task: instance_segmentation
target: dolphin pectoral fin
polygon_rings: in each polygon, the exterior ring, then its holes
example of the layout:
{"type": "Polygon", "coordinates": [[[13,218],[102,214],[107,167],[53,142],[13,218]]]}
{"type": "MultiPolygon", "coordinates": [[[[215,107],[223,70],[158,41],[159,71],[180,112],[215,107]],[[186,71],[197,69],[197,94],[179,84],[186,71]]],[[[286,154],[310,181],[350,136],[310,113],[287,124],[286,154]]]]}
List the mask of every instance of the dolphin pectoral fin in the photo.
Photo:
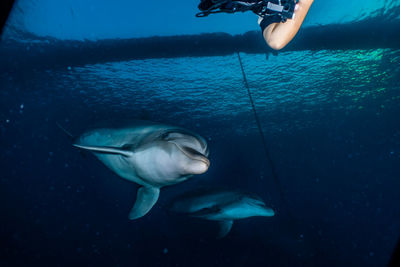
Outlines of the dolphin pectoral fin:
{"type": "Polygon", "coordinates": [[[230,231],[232,227],[233,223],[233,221],[231,220],[227,221],[219,221],[220,230],[218,234],[217,238],[220,239],[226,236],[230,231]]]}
{"type": "Polygon", "coordinates": [[[132,156],[134,152],[125,148],[106,146],[87,146],[83,145],[73,144],[73,146],[93,152],[99,153],[114,154],[122,155],[123,156],[128,157],[132,156]]]}
{"type": "Polygon", "coordinates": [[[159,197],[160,190],[159,188],[151,187],[140,187],[137,192],[136,202],[135,203],[129,214],[129,219],[132,220],[137,219],[147,214],[157,201],[159,197]]]}

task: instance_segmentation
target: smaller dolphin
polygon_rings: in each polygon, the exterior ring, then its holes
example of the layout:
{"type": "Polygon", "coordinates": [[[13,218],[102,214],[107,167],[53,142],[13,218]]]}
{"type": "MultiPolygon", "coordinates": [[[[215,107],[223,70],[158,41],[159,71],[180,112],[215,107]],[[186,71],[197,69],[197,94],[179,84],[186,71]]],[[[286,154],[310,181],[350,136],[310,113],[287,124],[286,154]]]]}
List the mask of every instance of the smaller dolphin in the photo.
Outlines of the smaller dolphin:
{"type": "Polygon", "coordinates": [[[85,132],[75,140],[73,145],[78,148],[92,152],[102,163],[119,176],[140,185],[137,194],[135,203],[129,214],[129,220],[137,219],[147,214],[159,198],[160,187],[176,184],[184,181],[195,174],[201,174],[207,171],[210,163],[207,157],[209,153],[206,141],[200,136],[187,130],[177,127],[145,121],[134,121],[128,126],[117,128],[100,128],[85,132]]]}
{"type": "Polygon", "coordinates": [[[263,201],[257,196],[235,191],[216,190],[208,191],[201,190],[199,191],[189,192],[177,197],[170,202],[169,210],[177,213],[208,220],[218,221],[220,225],[220,231],[218,237],[221,238],[227,235],[230,231],[234,220],[247,218],[257,216],[269,217],[275,215],[275,213],[271,208],[267,207],[263,201]]]}

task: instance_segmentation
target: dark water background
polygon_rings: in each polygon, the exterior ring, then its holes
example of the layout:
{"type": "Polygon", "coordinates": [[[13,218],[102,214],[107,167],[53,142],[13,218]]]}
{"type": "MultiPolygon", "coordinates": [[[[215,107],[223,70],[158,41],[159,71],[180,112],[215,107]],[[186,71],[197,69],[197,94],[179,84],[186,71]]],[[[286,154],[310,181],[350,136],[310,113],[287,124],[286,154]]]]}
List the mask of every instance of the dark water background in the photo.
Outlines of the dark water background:
{"type": "Polygon", "coordinates": [[[385,266],[400,233],[400,126],[400,51],[395,49],[374,49],[370,50],[310,51],[288,52],[273,56],[242,54],[243,63],[272,157],[293,217],[287,214],[271,176],[271,169],[266,160],[243,81],[237,56],[138,60],[50,69],[37,69],[0,73],[0,139],[1,145],[0,162],[2,169],[0,180],[2,266],[69,266],[74,265],[99,266],[385,266]],[[57,121],[74,134],[79,134],[89,125],[103,120],[146,119],[181,126],[199,133],[209,141],[211,166],[208,172],[184,183],[162,189],[159,201],[149,214],[140,220],[129,221],[127,215],[135,199],[136,186],[116,176],[91,155],[84,157],[71,146],[71,142],[56,126],[57,121]],[[231,233],[222,240],[214,239],[218,229],[214,223],[181,218],[167,213],[165,207],[173,196],[200,186],[238,188],[259,194],[278,214],[271,218],[253,218],[235,222],[231,233]]]}

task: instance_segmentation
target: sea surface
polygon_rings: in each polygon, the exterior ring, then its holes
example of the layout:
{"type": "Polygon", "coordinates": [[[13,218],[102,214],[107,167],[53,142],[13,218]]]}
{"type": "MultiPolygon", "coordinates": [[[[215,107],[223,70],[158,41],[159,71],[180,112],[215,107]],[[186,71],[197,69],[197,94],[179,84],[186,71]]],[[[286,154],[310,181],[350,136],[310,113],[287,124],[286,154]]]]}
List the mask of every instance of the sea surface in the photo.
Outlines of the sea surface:
{"type": "Polygon", "coordinates": [[[330,50],[285,52],[274,55],[240,53],[245,73],[271,158],[284,194],[282,199],[271,173],[271,163],[267,161],[237,56],[191,57],[137,60],[82,65],[51,69],[35,69],[0,73],[0,164],[1,260],[1,266],[294,266],[386,266],[400,233],[400,81],[400,49],[373,49],[368,50],[330,50]],[[82,156],[65,134],[57,126],[57,122],[74,135],[78,135],[90,126],[101,122],[143,119],[184,127],[204,136],[209,143],[211,167],[205,174],[196,176],[186,182],[163,189],[158,202],[148,215],[136,221],[128,221],[128,213],[135,199],[137,186],[118,177],[91,155],[82,156]],[[235,222],[231,232],[226,238],[216,239],[218,229],[214,223],[179,217],[167,212],[166,207],[171,198],[183,192],[200,187],[219,187],[244,190],[258,194],[268,205],[276,210],[276,216],[269,218],[251,218],[235,222]]]}

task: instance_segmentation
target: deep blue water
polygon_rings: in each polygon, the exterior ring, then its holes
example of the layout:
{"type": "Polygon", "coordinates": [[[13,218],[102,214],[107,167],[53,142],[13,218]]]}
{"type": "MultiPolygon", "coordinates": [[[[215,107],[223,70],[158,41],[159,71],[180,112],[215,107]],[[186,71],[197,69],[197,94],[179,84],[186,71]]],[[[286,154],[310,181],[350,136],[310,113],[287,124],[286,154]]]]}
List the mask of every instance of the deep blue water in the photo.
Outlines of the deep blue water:
{"type": "MultiPolygon", "coordinates": [[[[63,65],[65,61],[53,68],[46,65],[39,67],[30,61],[7,68],[1,62],[0,83],[0,167],[0,215],[0,266],[323,266],[386,266],[400,234],[400,48],[391,48],[287,51],[272,55],[240,53],[270,154],[287,201],[287,206],[281,200],[278,189],[272,178],[271,166],[267,161],[244,83],[237,55],[167,58],[105,62],[99,53],[98,64],[83,64],[63,65]],[[183,183],[162,189],[159,201],[147,216],[135,221],[128,221],[128,213],[136,197],[136,185],[120,178],[105,167],[92,155],[80,153],[58,127],[57,122],[77,136],[90,126],[107,121],[124,121],[142,119],[185,127],[205,137],[209,144],[211,167],[207,172],[183,183]],[[218,230],[215,223],[177,216],[166,211],[166,206],[174,196],[199,187],[224,187],[256,193],[278,213],[272,218],[251,218],[235,222],[230,235],[220,240],[215,238],[218,230]]],[[[51,22],[41,15],[52,11],[52,6],[40,11],[21,13],[22,5],[6,31],[5,40],[11,36],[29,53],[29,43],[45,42],[32,40],[32,36],[50,34],[52,38],[90,37],[88,30],[65,26],[57,28],[31,24],[38,15],[44,24],[51,22]],[[25,28],[17,31],[25,14],[25,28]]],[[[322,0],[316,7],[324,11],[311,13],[309,24],[349,23],[382,14],[392,19],[398,18],[398,1],[365,1],[363,6],[357,1],[328,12],[322,0]]],[[[73,8],[74,25],[82,23],[78,5],[73,8]]],[[[111,36],[99,26],[94,39],[111,36]]],[[[185,32],[181,28],[160,34],[175,34],[185,32]]],[[[119,37],[127,36],[127,31],[121,31],[119,37]]]]}
{"type": "Polygon", "coordinates": [[[387,49],[342,51],[290,52],[272,56],[242,54],[243,63],[271,154],[294,219],[283,212],[277,189],[272,180],[270,167],[266,161],[236,56],[140,60],[16,73],[2,73],[1,78],[1,125],[0,130],[2,147],[1,202],[2,225],[1,232],[3,262],[13,265],[36,264],[69,266],[73,264],[85,265],[140,266],[278,266],[345,266],[350,265],[381,266],[387,263],[399,233],[400,132],[398,115],[400,111],[400,51],[387,49]],[[127,215],[135,197],[136,186],[117,177],[92,156],[82,157],[56,125],[57,121],[76,135],[89,126],[103,120],[145,119],[182,126],[207,137],[211,152],[211,166],[208,172],[183,183],[162,190],[160,200],[148,216],[136,221],[128,221],[127,215]],[[215,240],[216,224],[173,217],[163,208],[174,195],[200,186],[238,188],[258,194],[278,212],[274,218],[257,218],[238,221],[225,239],[215,240]]]}

